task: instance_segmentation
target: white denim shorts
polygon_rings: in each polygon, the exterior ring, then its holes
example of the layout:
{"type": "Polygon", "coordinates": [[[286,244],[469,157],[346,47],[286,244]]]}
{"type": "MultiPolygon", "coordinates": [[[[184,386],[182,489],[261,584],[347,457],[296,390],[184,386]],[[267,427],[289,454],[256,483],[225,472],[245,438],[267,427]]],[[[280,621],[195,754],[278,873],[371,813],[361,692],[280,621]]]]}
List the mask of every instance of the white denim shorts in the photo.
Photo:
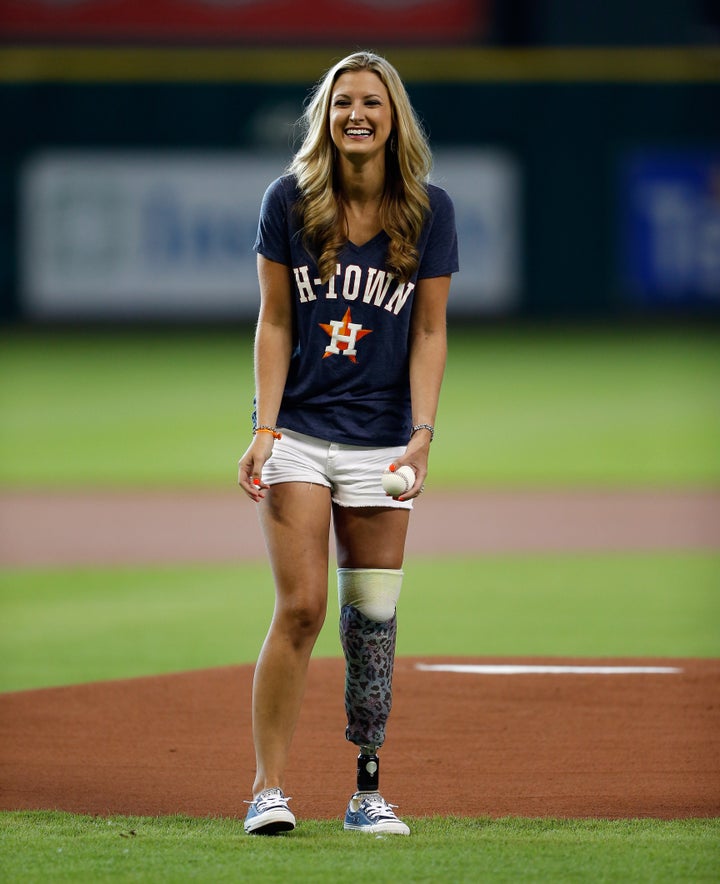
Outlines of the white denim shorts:
{"type": "Polygon", "coordinates": [[[318,484],[330,488],[333,502],[344,507],[388,507],[412,509],[412,501],[399,501],[387,496],[381,485],[381,476],[385,469],[405,451],[405,446],[375,448],[333,443],[280,427],[282,438],[275,441],[272,455],[263,467],[262,480],[269,485],[290,482],[297,482],[318,484]]]}

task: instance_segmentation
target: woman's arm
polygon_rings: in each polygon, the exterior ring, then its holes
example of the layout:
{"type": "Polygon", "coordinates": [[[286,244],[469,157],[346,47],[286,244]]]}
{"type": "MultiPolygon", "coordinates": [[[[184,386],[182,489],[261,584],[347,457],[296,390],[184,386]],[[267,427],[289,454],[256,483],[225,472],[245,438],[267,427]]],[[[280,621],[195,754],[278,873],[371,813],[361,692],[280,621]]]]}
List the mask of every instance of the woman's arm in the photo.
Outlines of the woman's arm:
{"type": "MultiPolygon", "coordinates": [[[[410,332],[409,362],[412,420],[414,426],[426,424],[434,427],[447,354],[447,336],[446,311],[451,275],[419,280],[416,286],[410,332]]],[[[416,473],[416,484],[401,498],[408,499],[419,495],[427,474],[431,433],[425,429],[416,431],[409,441],[405,454],[397,461],[398,465],[409,464],[416,473]]]]}
{"type": "MultiPolygon", "coordinates": [[[[290,276],[288,267],[259,255],[257,263],[261,298],[261,303],[255,337],[254,356],[257,425],[275,427],[289,368],[292,344],[292,314],[290,276]]],[[[239,462],[238,482],[242,489],[257,503],[263,496],[261,489],[269,487],[261,483],[262,467],[272,454],[274,438],[270,433],[262,432],[256,434],[247,450],[239,462]]]]}

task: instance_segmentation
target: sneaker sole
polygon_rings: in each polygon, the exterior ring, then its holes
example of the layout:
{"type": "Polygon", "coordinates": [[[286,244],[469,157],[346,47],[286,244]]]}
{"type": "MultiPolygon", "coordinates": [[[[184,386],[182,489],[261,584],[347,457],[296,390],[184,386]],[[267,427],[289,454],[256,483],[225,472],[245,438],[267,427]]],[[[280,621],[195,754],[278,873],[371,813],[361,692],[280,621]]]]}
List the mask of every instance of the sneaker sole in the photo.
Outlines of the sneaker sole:
{"type": "Polygon", "coordinates": [[[410,832],[409,828],[404,824],[399,825],[390,823],[382,824],[383,823],[367,826],[365,825],[361,826],[345,823],[343,830],[361,832],[371,834],[390,834],[408,836],[410,832]]]}
{"type": "Polygon", "coordinates": [[[279,813],[275,815],[268,814],[268,818],[263,819],[258,818],[244,827],[246,834],[259,835],[274,835],[293,830],[296,824],[294,818],[289,818],[287,814],[279,813]]]}

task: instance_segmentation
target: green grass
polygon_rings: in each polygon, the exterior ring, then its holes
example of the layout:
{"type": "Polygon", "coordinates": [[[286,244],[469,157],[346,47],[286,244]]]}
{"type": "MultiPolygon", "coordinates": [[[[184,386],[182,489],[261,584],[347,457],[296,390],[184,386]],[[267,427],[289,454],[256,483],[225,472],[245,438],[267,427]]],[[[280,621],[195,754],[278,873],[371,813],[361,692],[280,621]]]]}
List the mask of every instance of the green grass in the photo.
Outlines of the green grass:
{"type": "Polygon", "coordinates": [[[719,820],[624,820],[620,821],[438,818],[409,820],[414,833],[408,838],[371,838],[344,833],[338,822],[304,821],[292,835],[267,839],[244,837],[241,821],[225,819],[83,817],[57,813],[13,813],[1,815],[0,846],[3,856],[3,879],[8,882],[86,881],[170,882],[196,880],[211,882],[251,881],[255,884],[279,881],[337,882],[349,879],[383,882],[511,882],[524,881],[571,882],[712,882],[720,877],[719,820]]]}
{"type": "MultiPolygon", "coordinates": [[[[407,561],[397,652],[403,655],[472,655],[665,656],[720,657],[720,555],[695,553],[490,556],[479,558],[417,558],[407,561]]],[[[0,572],[0,691],[156,674],[254,661],[272,612],[273,591],[269,568],[263,564],[116,569],[24,570],[0,572]]],[[[316,647],[317,656],[338,656],[337,607],[332,586],[328,617],[316,647]]]]}
{"type": "Polygon", "coordinates": [[[0,484],[17,486],[140,485],[220,485],[234,482],[240,445],[248,439],[252,397],[250,332],[239,330],[236,335],[195,336],[188,333],[17,333],[0,340],[0,357],[2,429],[0,433],[0,484]]]}
{"type": "Polygon", "coordinates": [[[487,336],[459,335],[451,340],[447,373],[440,408],[438,445],[433,454],[432,473],[454,485],[469,480],[490,485],[658,485],[715,483],[720,477],[720,343],[717,333],[652,331],[603,333],[588,328],[584,332],[546,333],[520,332],[487,336]]]}
{"type": "MultiPolygon", "coordinates": [[[[590,328],[559,331],[509,329],[480,333],[453,331],[431,467],[433,482],[449,485],[700,485],[720,482],[720,336],[715,329],[609,331],[590,328]]],[[[222,332],[4,332],[0,337],[0,413],[0,485],[45,487],[109,485],[178,486],[217,486],[234,484],[237,461],[248,441],[252,393],[251,329],[242,327],[222,332]]]]}

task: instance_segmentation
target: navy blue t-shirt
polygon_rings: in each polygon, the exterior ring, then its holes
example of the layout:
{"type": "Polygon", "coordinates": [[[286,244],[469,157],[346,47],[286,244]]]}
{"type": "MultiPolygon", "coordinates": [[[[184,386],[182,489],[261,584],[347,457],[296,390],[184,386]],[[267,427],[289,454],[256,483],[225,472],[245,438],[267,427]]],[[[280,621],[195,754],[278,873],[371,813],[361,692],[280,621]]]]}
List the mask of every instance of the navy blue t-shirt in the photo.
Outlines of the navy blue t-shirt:
{"type": "Polygon", "coordinates": [[[338,256],[335,276],[322,285],[316,263],[303,246],[299,219],[293,209],[300,196],[294,176],[283,176],[269,185],[262,202],[255,251],[272,261],[286,265],[291,275],[293,304],[293,351],[277,424],[283,427],[333,442],[375,447],[407,444],[411,428],[408,337],[416,280],[452,274],[459,269],[453,202],[444,190],[428,184],[430,210],[418,241],[419,267],[410,281],[404,284],[386,269],[388,235],[383,231],[361,247],[348,241],[338,256]]]}

